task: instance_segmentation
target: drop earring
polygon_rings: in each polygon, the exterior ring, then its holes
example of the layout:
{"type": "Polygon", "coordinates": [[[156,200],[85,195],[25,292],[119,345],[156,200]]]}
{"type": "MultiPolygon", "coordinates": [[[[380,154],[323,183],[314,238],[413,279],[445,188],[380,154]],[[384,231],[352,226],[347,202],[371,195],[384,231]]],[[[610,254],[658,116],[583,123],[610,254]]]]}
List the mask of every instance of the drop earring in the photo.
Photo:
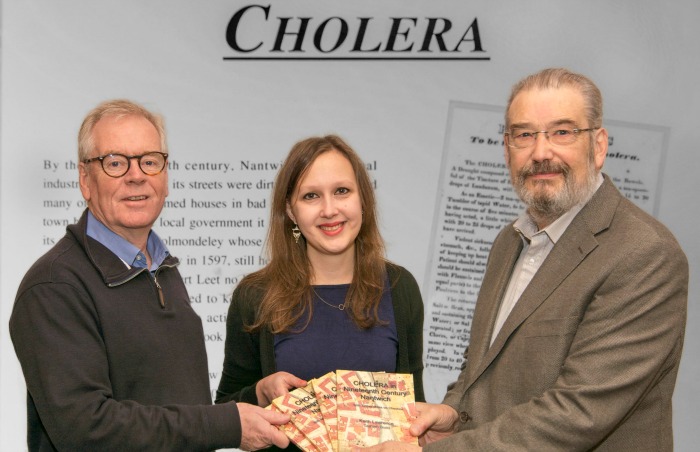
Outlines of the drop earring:
{"type": "Polygon", "coordinates": [[[300,230],[298,227],[296,223],[292,229],[292,234],[296,244],[297,242],[298,244],[301,234],[300,230]]]}

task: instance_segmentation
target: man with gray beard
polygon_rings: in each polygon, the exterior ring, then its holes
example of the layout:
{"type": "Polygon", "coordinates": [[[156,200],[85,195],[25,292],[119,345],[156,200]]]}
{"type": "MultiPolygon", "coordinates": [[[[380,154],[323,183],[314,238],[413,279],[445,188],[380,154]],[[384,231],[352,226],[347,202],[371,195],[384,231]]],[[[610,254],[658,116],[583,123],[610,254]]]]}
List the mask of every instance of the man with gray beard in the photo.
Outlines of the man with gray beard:
{"type": "MultiPolygon", "coordinates": [[[[671,401],[682,351],[687,310],[688,266],[686,257],[671,233],[661,224],[622,196],[602,170],[608,147],[608,133],[602,126],[602,96],[592,80],[564,69],[546,69],[519,82],[513,88],[506,111],[505,155],[513,186],[528,208],[517,220],[500,232],[493,244],[474,313],[470,342],[458,381],[451,386],[441,404],[418,404],[419,415],[410,428],[426,451],[491,450],[495,451],[586,450],[615,451],[667,451],[673,448],[671,401]]],[[[393,442],[370,448],[374,451],[415,450],[419,447],[393,442]]]]}

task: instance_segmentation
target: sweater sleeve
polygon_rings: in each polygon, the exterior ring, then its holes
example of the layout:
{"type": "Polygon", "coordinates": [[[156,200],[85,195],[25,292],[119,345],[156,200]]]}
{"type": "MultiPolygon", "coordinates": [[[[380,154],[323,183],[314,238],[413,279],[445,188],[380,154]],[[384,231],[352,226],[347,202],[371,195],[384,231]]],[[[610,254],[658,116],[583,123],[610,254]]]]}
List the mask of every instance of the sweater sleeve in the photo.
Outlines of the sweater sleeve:
{"type": "Polygon", "coordinates": [[[422,378],[423,368],[423,332],[424,310],[421,294],[417,283],[412,274],[402,267],[391,264],[388,266],[390,280],[392,284],[392,298],[399,337],[399,353],[397,369],[398,372],[413,374],[416,401],[425,401],[422,378]]]}
{"type": "Polygon", "coordinates": [[[216,404],[233,400],[257,405],[256,384],[263,376],[260,354],[260,335],[256,333],[249,333],[244,328],[254,320],[254,309],[251,305],[256,298],[254,292],[246,289],[240,283],[233,294],[227,318],[224,364],[216,398],[216,404]]]}
{"type": "Polygon", "coordinates": [[[37,284],[28,288],[18,295],[10,321],[11,337],[26,380],[30,405],[56,450],[128,450],[132,451],[147,450],[209,450],[222,447],[239,447],[241,438],[241,428],[237,407],[233,403],[221,406],[197,405],[146,406],[133,401],[114,399],[110,379],[110,364],[107,358],[107,345],[102,338],[97,314],[91,301],[84,291],[69,284],[52,282],[37,284]]]}

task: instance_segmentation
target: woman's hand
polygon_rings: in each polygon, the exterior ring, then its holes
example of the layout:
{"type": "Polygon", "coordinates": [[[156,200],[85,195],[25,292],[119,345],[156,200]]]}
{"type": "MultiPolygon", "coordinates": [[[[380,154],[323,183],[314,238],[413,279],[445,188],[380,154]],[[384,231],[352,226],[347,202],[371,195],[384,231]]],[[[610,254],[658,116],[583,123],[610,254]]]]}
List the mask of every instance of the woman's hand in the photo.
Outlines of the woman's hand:
{"type": "Polygon", "coordinates": [[[292,389],[305,386],[307,382],[287,372],[280,371],[270,375],[260,380],[256,385],[256,394],[259,406],[264,407],[268,406],[272,400],[287,393],[292,389]]]}

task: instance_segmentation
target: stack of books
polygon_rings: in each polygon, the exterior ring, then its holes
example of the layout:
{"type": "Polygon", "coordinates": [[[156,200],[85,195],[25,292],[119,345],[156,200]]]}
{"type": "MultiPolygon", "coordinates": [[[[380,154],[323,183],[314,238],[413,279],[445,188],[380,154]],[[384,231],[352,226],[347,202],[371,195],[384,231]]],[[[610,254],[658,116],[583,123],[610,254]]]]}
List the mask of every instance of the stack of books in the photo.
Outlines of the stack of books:
{"type": "Polygon", "coordinates": [[[290,413],[291,421],[280,428],[301,450],[308,452],[350,452],[354,446],[366,447],[389,441],[400,441],[418,445],[417,439],[408,432],[411,423],[417,416],[412,375],[392,373],[338,370],[308,382],[307,386],[296,389],[272,401],[268,409],[290,413]]]}

